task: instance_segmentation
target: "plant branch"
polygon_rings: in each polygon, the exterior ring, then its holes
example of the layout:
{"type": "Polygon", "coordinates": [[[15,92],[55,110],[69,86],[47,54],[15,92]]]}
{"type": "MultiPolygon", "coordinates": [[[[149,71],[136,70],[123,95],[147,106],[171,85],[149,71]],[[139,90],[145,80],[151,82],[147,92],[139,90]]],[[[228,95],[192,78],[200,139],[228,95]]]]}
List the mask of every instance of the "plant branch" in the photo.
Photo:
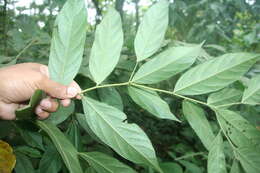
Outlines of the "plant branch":
{"type": "Polygon", "coordinates": [[[217,108],[229,106],[238,105],[243,104],[245,104],[241,102],[237,102],[235,103],[231,103],[218,106],[216,106],[217,108]]]}
{"type": "Polygon", "coordinates": [[[185,159],[196,156],[201,155],[207,154],[204,152],[197,152],[199,153],[194,153],[185,155],[180,157],[175,158],[176,161],[185,159]]]}
{"type": "Polygon", "coordinates": [[[31,48],[31,44],[32,45],[36,42],[38,41],[34,39],[28,43],[17,55],[15,58],[17,60],[30,46],[31,48]]]}
{"type": "Polygon", "coordinates": [[[129,84],[129,82],[126,82],[122,83],[110,84],[100,85],[93,87],[83,90],[82,90],[80,94],[83,94],[90,91],[100,88],[113,87],[120,86],[124,86],[129,84]]]}
{"type": "Polygon", "coordinates": [[[211,107],[211,106],[204,102],[194,99],[181,95],[175,93],[170,91],[159,89],[154,88],[146,86],[133,83],[130,84],[137,87],[145,88],[146,89],[155,91],[164,93],[168,94],[181,98],[188,100],[192,102],[198,103],[206,106],[211,107]]]}

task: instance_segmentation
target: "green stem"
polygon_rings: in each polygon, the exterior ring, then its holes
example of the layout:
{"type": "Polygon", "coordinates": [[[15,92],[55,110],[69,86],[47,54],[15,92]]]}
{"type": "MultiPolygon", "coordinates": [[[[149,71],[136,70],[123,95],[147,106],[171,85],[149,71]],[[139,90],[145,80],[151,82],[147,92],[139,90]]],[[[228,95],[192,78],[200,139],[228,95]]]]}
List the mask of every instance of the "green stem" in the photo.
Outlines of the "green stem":
{"type": "Polygon", "coordinates": [[[99,88],[113,87],[120,86],[124,86],[129,84],[129,82],[124,82],[124,83],[110,84],[101,85],[93,87],[83,90],[82,90],[80,94],[82,94],[99,88]]]}
{"type": "Polygon", "coordinates": [[[30,43],[25,46],[17,55],[15,58],[17,60],[30,46],[31,48],[31,44],[32,45],[38,40],[33,39],[30,43]]]}
{"type": "Polygon", "coordinates": [[[237,102],[237,103],[223,104],[225,105],[216,106],[217,108],[229,106],[238,105],[243,104],[245,104],[241,102],[237,102]]]}
{"type": "Polygon", "coordinates": [[[196,156],[200,155],[204,155],[207,153],[203,152],[199,152],[197,153],[189,154],[179,157],[175,158],[176,161],[185,159],[196,156]]]}
{"type": "Polygon", "coordinates": [[[87,92],[100,88],[112,87],[121,86],[125,86],[130,85],[145,89],[154,91],[164,93],[175,96],[179,98],[182,98],[188,100],[192,102],[198,103],[204,105],[208,107],[214,107],[212,106],[211,106],[204,102],[194,99],[184,96],[180,95],[170,91],[154,88],[138,84],[130,82],[126,82],[122,83],[112,84],[101,85],[89,88],[81,91],[81,95],[87,92]]]}
{"type": "Polygon", "coordinates": [[[211,106],[204,102],[197,100],[184,96],[180,95],[170,91],[159,89],[154,88],[146,86],[133,83],[131,83],[131,85],[142,88],[155,91],[168,94],[181,98],[188,100],[192,102],[198,103],[206,106],[211,107],[211,106]]]}
{"type": "Polygon", "coordinates": [[[128,82],[130,82],[132,79],[138,65],[138,63],[136,63],[133,70],[131,74],[128,82]]]}

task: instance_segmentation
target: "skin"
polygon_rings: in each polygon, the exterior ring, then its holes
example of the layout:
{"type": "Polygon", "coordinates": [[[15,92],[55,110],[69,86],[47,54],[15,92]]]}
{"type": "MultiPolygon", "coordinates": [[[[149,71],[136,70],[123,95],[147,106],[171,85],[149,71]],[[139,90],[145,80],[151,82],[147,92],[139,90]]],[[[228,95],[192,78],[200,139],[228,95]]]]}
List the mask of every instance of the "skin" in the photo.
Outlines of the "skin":
{"type": "Polygon", "coordinates": [[[15,120],[15,110],[24,106],[26,101],[30,99],[36,89],[41,89],[47,93],[48,97],[41,100],[40,104],[36,107],[35,112],[39,119],[47,119],[51,112],[55,112],[58,108],[58,104],[57,100],[60,100],[60,102],[64,107],[69,106],[72,98],[80,99],[79,93],[81,92],[79,85],[74,81],[67,86],[62,85],[56,82],[51,80],[49,77],[48,67],[44,65],[35,63],[24,63],[18,64],[12,66],[6,67],[0,69],[0,119],[9,120],[15,120]]]}

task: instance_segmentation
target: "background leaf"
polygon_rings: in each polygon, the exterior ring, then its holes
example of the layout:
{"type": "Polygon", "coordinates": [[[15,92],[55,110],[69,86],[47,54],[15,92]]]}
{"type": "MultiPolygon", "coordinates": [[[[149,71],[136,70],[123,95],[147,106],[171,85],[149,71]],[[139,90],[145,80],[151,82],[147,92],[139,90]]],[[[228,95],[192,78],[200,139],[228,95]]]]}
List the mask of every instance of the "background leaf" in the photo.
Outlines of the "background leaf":
{"type": "Polygon", "coordinates": [[[95,40],[92,47],[90,56],[89,65],[90,71],[96,83],[99,84],[111,73],[117,64],[119,60],[120,54],[122,48],[123,42],[123,36],[121,20],[120,16],[115,9],[111,8],[110,8],[100,24],[97,27],[95,35],[95,40]],[[102,65],[102,69],[101,67],[100,65],[102,65]]]}
{"type": "Polygon", "coordinates": [[[215,137],[215,136],[208,121],[205,116],[203,109],[193,103],[186,101],[184,101],[182,107],[183,105],[183,113],[187,120],[190,125],[196,133],[205,147],[209,150],[210,150],[211,144],[215,137]]]}
{"type": "Polygon", "coordinates": [[[62,162],[58,152],[57,152],[55,148],[48,146],[42,157],[40,161],[39,168],[39,172],[42,173],[47,173],[45,172],[52,173],[57,173],[61,170],[62,162]]]}
{"type": "Polygon", "coordinates": [[[86,153],[80,153],[80,156],[84,159],[99,173],[135,173],[135,171],[131,168],[124,164],[120,162],[114,158],[99,152],[90,152],[86,153]]]}
{"type": "Polygon", "coordinates": [[[75,101],[74,103],[73,99],[68,107],[65,107],[60,104],[58,110],[55,112],[51,113],[51,114],[48,118],[43,121],[48,122],[49,122],[55,125],[57,125],[61,123],[67,119],[75,110],[75,101]]]}
{"type": "Polygon", "coordinates": [[[179,121],[175,116],[176,115],[172,114],[168,105],[165,101],[160,98],[160,97],[156,92],[152,91],[145,90],[134,87],[128,87],[128,90],[129,94],[136,104],[137,104],[155,116],[159,118],[168,119],[172,120],[179,121]]]}
{"type": "Polygon", "coordinates": [[[188,95],[196,95],[203,94],[219,90],[239,79],[242,75],[246,73],[249,69],[256,61],[260,56],[256,54],[242,53],[229,53],[231,54],[226,54],[214,59],[209,60],[204,63],[192,68],[181,76],[181,77],[177,82],[174,91],[179,94],[188,95]]]}
{"type": "Polygon", "coordinates": [[[120,95],[116,89],[111,87],[107,88],[102,88],[98,89],[98,93],[99,97],[102,102],[107,103],[107,104],[119,109],[119,110],[123,110],[123,103],[120,95]]]}
{"type": "Polygon", "coordinates": [[[162,172],[158,165],[154,150],[151,143],[149,139],[143,131],[135,124],[128,124],[123,122],[127,118],[125,114],[119,110],[113,107],[103,103],[101,103],[90,98],[84,97],[83,100],[83,104],[85,115],[86,121],[91,129],[98,137],[101,140],[116,151],[119,154],[123,157],[129,160],[138,164],[146,164],[155,168],[157,171],[162,172]]]}
{"type": "Polygon", "coordinates": [[[56,148],[60,154],[65,164],[70,172],[71,173],[82,173],[82,171],[78,158],[77,151],[75,148],[61,131],[55,126],[50,123],[39,121],[37,121],[37,123],[40,127],[42,129],[48,134],[56,148]]]}
{"type": "Polygon", "coordinates": [[[260,104],[260,75],[258,75],[254,77],[249,81],[248,86],[248,87],[244,92],[244,94],[242,100],[243,103],[255,105],[256,104],[260,104]]]}
{"type": "Polygon", "coordinates": [[[174,75],[186,69],[191,66],[199,55],[201,50],[201,46],[200,45],[198,46],[182,46],[170,48],[157,55],[152,59],[141,66],[139,70],[137,71],[132,80],[133,81],[137,83],[145,84],[149,84],[156,83],[169,78],[174,75]]]}
{"type": "Polygon", "coordinates": [[[56,20],[55,25],[53,32],[51,46],[49,61],[49,70],[51,79],[57,82],[62,84],[67,85],[72,82],[72,81],[78,72],[81,64],[84,47],[85,40],[87,28],[87,13],[84,0],[68,0],[63,7],[58,16],[56,20]]]}
{"type": "Polygon", "coordinates": [[[158,2],[150,8],[149,9],[145,14],[139,27],[135,38],[134,45],[135,50],[138,62],[143,60],[154,54],[160,47],[164,39],[164,37],[168,24],[168,11],[169,5],[168,1],[165,0],[161,0],[158,2]]]}
{"type": "Polygon", "coordinates": [[[25,155],[18,152],[16,154],[15,152],[16,158],[16,162],[15,169],[14,169],[16,173],[35,173],[35,171],[33,167],[32,163],[29,158],[25,155]]]}

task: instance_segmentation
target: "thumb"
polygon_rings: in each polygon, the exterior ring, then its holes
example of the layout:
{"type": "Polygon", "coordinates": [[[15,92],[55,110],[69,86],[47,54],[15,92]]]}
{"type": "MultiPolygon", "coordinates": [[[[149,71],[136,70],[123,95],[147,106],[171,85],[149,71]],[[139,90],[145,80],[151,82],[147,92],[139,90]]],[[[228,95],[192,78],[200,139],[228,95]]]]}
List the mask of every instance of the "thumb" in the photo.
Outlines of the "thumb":
{"type": "Polygon", "coordinates": [[[80,91],[80,90],[75,83],[76,82],[73,82],[68,86],[63,85],[56,82],[52,80],[47,77],[45,77],[42,81],[39,87],[39,89],[43,90],[45,92],[49,95],[55,98],[62,99],[67,99],[76,97],[80,91]]]}

